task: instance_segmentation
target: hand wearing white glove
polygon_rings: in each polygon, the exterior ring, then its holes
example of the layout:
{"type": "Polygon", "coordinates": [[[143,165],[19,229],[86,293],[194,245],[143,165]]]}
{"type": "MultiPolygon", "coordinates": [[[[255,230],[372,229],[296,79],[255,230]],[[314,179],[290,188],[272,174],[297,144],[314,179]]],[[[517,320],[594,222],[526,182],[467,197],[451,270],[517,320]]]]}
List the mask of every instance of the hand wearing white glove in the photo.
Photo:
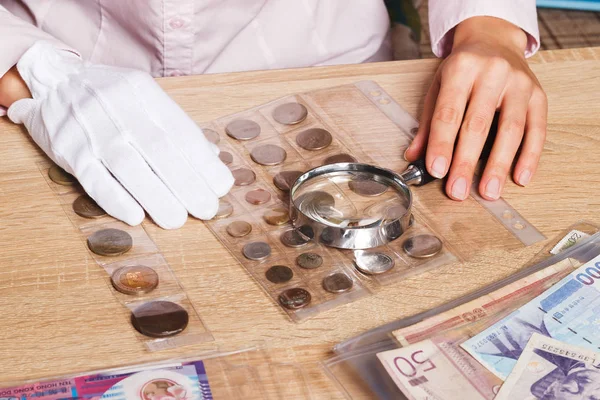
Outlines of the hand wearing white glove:
{"type": "Polygon", "coordinates": [[[200,219],[212,219],[218,208],[218,199],[230,190],[234,180],[230,170],[218,159],[218,149],[205,138],[201,130],[172,99],[165,94],[152,77],[144,72],[83,62],[77,55],[57,48],[46,42],[37,42],[18,60],[17,69],[30,90],[33,98],[18,100],[8,110],[8,116],[14,123],[23,123],[33,139],[54,162],[76,177],[87,193],[109,214],[131,225],[137,225],[144,219],[144,209],[159,226],[168,229],[180,228],[185,222],[189,213],[200,219]]]}

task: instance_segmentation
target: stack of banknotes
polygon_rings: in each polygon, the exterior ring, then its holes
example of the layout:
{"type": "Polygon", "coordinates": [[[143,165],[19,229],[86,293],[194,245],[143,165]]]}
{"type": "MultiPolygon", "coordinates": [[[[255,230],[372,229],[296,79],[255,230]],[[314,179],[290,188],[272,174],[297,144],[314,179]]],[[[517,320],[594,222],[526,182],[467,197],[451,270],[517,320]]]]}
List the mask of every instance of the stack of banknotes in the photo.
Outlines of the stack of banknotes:
{"type": "Polygon", "coordinates": [[[379,359],[396,384],[408,399],[419,400],[489,399],[540,400],[579,399],[600,400],[600,256],[582,265],[573,259],[567,259],[483,297],[411,326],[395,331],[394,335],[402,347],[376,354],[379,359]]]}

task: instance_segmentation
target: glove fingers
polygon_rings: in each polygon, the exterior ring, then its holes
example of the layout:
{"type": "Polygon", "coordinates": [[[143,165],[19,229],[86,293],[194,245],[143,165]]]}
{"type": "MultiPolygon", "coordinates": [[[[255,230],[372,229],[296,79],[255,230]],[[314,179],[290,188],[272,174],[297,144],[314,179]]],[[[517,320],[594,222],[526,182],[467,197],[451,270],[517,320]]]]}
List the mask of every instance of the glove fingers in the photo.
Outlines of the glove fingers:
{"type": "Polygon", "coordinates": [[[37,101],[33,99],[28,98],[22,99],[15,102],[8,108],[7,113],[8,117],[13,123],[20,124],[26,124],[31,116],[31,111],[36,105],[37,101]]]}

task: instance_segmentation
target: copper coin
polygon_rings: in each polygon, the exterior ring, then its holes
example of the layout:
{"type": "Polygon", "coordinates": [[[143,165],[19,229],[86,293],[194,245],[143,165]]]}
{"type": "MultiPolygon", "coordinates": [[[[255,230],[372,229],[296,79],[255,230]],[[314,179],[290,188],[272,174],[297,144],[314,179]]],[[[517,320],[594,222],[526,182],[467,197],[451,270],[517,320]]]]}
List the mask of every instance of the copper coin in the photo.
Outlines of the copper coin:
{"type": "Polygon", "coordinates": [[[293,310],[302,308],[306,306],[310,303],[311,299],[311,295],[307,290],[300,288],[292,288],[282,292],[278,297],[279,303],[285,308],[293,310]]]}
{"type": "Polygon", "coordinates": [[[443,246],[441,240],[436,236],[428,234],[421,234],[407,239],[403,244],[404,251],[410,256],[414,258],[426,258],[431,257],[439,253],[443,246]]]}
{"type": "Polygon", "coordinates": [[[170,337],[178,334],[185,330],[189,321],[189,314],[184,308],[175,303],[167,301],[153,301],[142,305],[133,310],[131,317],[131,322],[135,329],[142,334],[149,337],[158,338],[170,337]]]}
{"type": "Polygon", "coordinates": [[[127,295],[139,295],[149,293],[157,287],[159,283],[159,277],[155,270],[149,267],[138,265],[134,266],[120,267],[113,272],[111,276],[111,283],[116,290],[127,295]]]}
{"type": "Polygon", "coordinates": [[[293,185],[297,178],[304,173],[300,171],[293,170],[291,171],[282,171],[274,176],[273,181],[274,185],[279,189],[285,192],[289,191],[293,185]]]}
{"type": "Polygon", "coordinates": [[[289,247],[295,248],[302,247],[309,243],[309,240],[305,239],[301,234],[294,229],[291,229],[284,232],[280,237],[281,242],[285,245],[289,247]]]}
{"type": "Polygon", "coordinates": [[[240,169],[232,170],[232,174],[235,180],[234,184],[237,186],[246,186],[251,184],[255,182],[256,178],[255,174],[252,170],[245,168],[238,168],[240,169]]]}
{"type": "Polygon", "coordinates": [[[278,284],[283,283],[290,281],[293,277],[293,273],[292,269],[286,266],[280,265],[275,265],[270,268],[266,271],[265,276],[270,282],[278,284]]]}
{"type": "Polygon", "coordinates": [[[260,205],[268,202],[271,198],[271,194],[267,191],[259,188],[248,192],[246,193],[245,198],[248,203],[255,205],[260,205]]]}
{"type": "Polygon", "coordinates": [[[333,164],[338,163],[355,163],[358,161],[351,155],[343,153],[334,155],[328,157],[324,160],[323,165],[333,164]]]}
{"type": "Polygon", "coordinates": [[[349,188],[354,192],[362,196],[371,197],[378,196],[384,193],[388,189],[388,185],[384,183],[377,182],[368,178],[358,178],[358,177],[348,182],[349,188]]]}
{"type": "Polygon", "coordinates": [[[229,235],[233,237],[238,238],[246,236],[251,233],[252,229],[252,225],[245,221],[234,221],[227,226],[226,231],[229,235]]]}
{"type": "Polygon", "coordinates": [[[275,208],[265,212],[263,218],[269,225],[278,226],[286,224],[290,221],[289,214],[288,210],[283,208],[275,208]]]}
{"type": "Polygon", "coordinates": [[[232,163],[233,161],[233,155],[230,153],[226,151],[221,151],[219,154],[219,159],[226,165],[228,165],[232,163]]]}
{"type": "Polygon", "coordinates": [[[97,231],[87,238],[87,242],[89,249],[96,254],[104,256],[118,256],[124,254],[132,248],[133,242],[133,238],[126,232],[118,229],[110,228],[97,231]]]}
{"type": "Polygon", "coordinates": [[[48,171],[48,175],[51,180],[56,183],[63,186],[69,186],[73,185],[77,182],[76,178],[57,165],[52,165],[48,171]]]}
{"type": "Polygon", "coordinates": [[[214,144],[218,144],[220,142],[220,138],[219,134],[215,131],[211,129],[207,128],[203,128],[205,129],[202,129],[204,135],[208,141],[214,144]]]}
{"type": "Polygon", "coordinates": [[[325,290],[332,293],[340,293],[345,292],[349,290],[353,287],[353,281],[346,274],[342,273],[335,273],[323,278],[322,285],[325,290]]]}
{"type": "Polygon", "coordinates": [[[253,161],[257,163],[262,165],[269,166],[277,165],[285,161],[287,157],[287,154],[285,150],[279,146],[271,144],[267,144],[258,146],[251,150],[250,155],[253,161]]]}
{"type": "Polygon", "coordinates": [[[393,268],[395,264],[393,259],[389,256],[383,253],[372,252],[374,253],[364,253],[360,255],[356,256],[354,263],[356,268],[361,272],[368,275],[376,275],[384,273],[388,271],[393,268]]]}
{"type": "Polygon", "coordinates": [[[267,243],[263,242],[252,242],[248,243],[243,247],[242,252],[245,257],[251,260],[258,261],[263,260],[270,256],[271,252],[271,247],[267,243]]]}
{"type": "Polygon", "coordinates": [[[316,253],[309,252],[303,253],[299,255],[296,259],[296,263],[301,267],[305,269],[315,269],[320,267],[323,263],[323,257],[316,253]]]}
{"type": "Polygon", "coordinates": [[[272,115],[274,120],[281,124],[288,125],[292,125],[297,124],[305,120],[308,114],[307,110],[305,106],[301,104],[292,102],[279,105],[273,111],[272,115]]]}
{"type": "Polygon", "coordinates": [[[74,201],[72,207],[75,213],[80,216],[86,218],[92,219],[101,217],[107,214],[102,208],[98,206],[96,202],[90,197],[86,195],[81,195],[74,201]]]}
{"type": "Polygon", "coordinates": [[[250,140],[255,138],[260,135],[261,130],[260,125],[255,122],[251,120],[243,119],[237,119],[230,122],[226,127],[226,133],[231,137],[235,139],[243,141],[250,140]]]}
{"type": "Polygon", "coordinates": [[[319,128],[311,128],[299,133],[296,137],[296,143],[302,148],[308,150],[314,151],[323,149],[329,146],[332,142],[332,135],[327,131],[323,129],[319,128]]]}
{"type": "Polygon", "coordinates": [[[232,214],[234,209],[233,208],[232,204],[226,200],[220,199],[219,204],[219,206],[216,214],[214,218],[216,219],[220,219],[228,217],[232,214]]]}

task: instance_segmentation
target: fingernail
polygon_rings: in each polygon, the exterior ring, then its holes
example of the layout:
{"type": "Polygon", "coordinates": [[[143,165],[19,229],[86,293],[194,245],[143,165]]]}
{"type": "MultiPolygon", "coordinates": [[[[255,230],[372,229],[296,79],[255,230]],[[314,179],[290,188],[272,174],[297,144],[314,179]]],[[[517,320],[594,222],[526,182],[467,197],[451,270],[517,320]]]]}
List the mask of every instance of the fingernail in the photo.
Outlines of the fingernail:
{"type": "Polygon", "coordinates": [[[466,197],[467,183],[465,178],[464,177],[460,177],[453,183],[451,193],[452,197],[458,200],[464,200],[466,197]]]}
{"type": "Polygon", "coordinates": [[[408,151],[410,150],[411,146],[408,146],[403,155],[405,161],[408,161],[407,156],[408,151]]]}
{"type": "Polygon", "coordinates": [[[490,198],[495,199],[499,198],[500,190],[500,182],[498,178],[496,177],[492,177],[488,182],[485,188],[485,195],[490,198]]]}
{"type": "Polygon", "coordinates": [[[518,179],[518,183],[523,186],[527,185],[530,182],[531,178],[531,174],[529,170],[525,169],[519,175],[518,179]]]}
{"type": "Polygon", "coordinates": [[[447,159],[443,156],[438,156],[434,161],[432,164],[431,169],[431,175],[439,179],[439,178],[443,178],[446,173],[446,171],[448,164],[447,159]]]}

